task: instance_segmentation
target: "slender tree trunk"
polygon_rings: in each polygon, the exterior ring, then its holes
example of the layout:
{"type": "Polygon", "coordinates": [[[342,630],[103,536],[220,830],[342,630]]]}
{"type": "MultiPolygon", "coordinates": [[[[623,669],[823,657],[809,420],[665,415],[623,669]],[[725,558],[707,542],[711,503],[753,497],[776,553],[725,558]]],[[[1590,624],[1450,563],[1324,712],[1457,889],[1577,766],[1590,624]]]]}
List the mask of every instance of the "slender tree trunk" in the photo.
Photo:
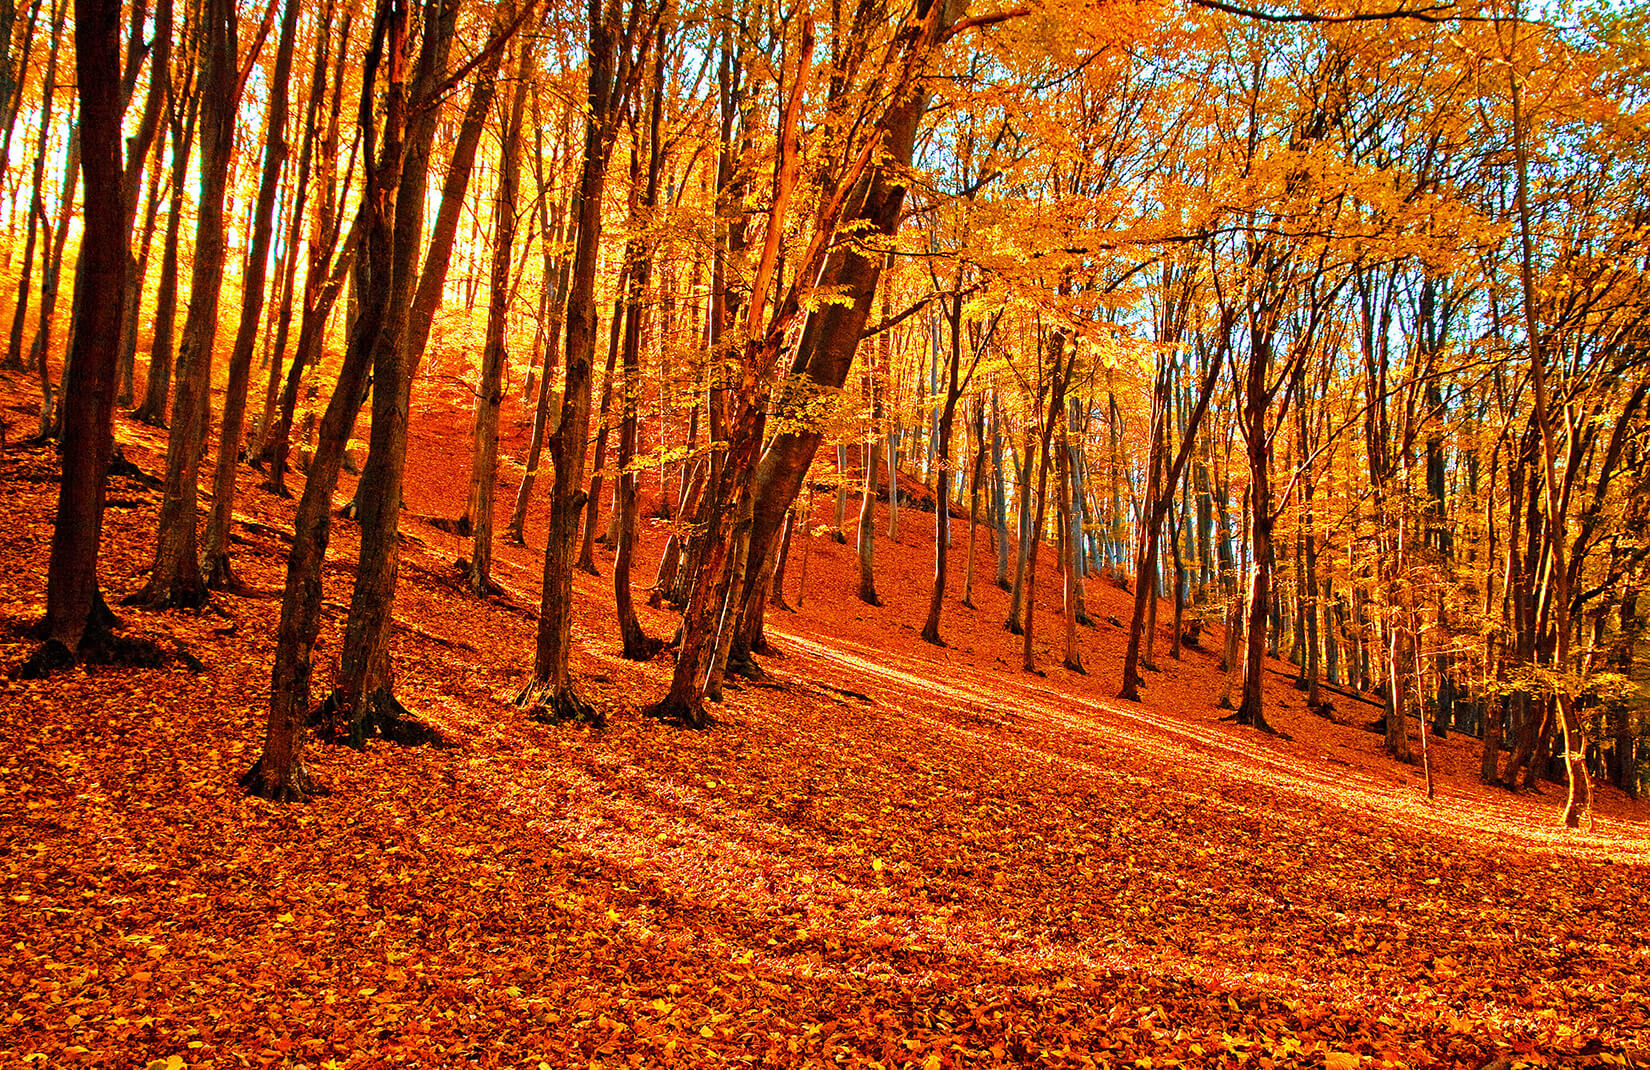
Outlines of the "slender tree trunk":
{"type": "Polygon", "coordinates": [[[970,482],[969,520],[965,572],[965,584],[962,604],[970,608],[975,608],[972,596],[976,566],[976,537],[979,518],[980,494],[985,461],[984,410],[983,396],[976,396],[973,423],[976,444],[970,482]]]}
{"type": "Polygon", "coordinates": [[[386,280],[373,273],[372,286],[384,285],[384,311],[372,345],[372,410],[368,457],[354,496],[362,536],[334,694],[329,698],[329,732],[359,747],[370,733],[389,734],[404,711],[395,697],[388,643],[398,577],[399,531],[415,352],[409,338],[419,256],[424,251],[423,228],[431,150],[437,126],[436,92],[445,72],[457,14],[458,0],[427,0],[416,75],[406,108],[405,137],[394,204],[392,253],[386,280]]]}
{"type": "MultiPolygon", "coordinates": [[[[637,524],[637,497],[635,463],[638,428],[638,398],[643,382],[640,370],[643,305],[651,282],[652,252],[641,239],[632,239],[633,252],[628,279],[629,296],[623,350],[623,376],[620,386],[621,419],[619,433],[616,514],[618,518],[613,579],[622,656],[631,660],[648,660],[664,645],[644,632],[635,610],[631,580],[637,524]]],[[[636,223],[639,227],[650,220],[658,206],[660,174],[664,163],[661,129],[665,84],[664,49],[656,52],[649,110],[646,187],[641,197],[636,223]]]]}
{"type": "MultiPolygon", "coordinates": [[[[1065,520],[1065,536],[1062,546],[1064,637],[1065,652],[1063,662],[1065,668],[1076,673],[1087,673],[1082,660],[1077,638],[1079,529],[1080,520],[1072,506],[1074,500],[1069,446],[1064,441],[1055,443],[1059,505],[1065,520]]],[[[1065,414],[1062,406],[1061,421],[1061,438],[1065,437],[1065,414]]]]}
{"type": "Polygon", "coordinates": [[[858,598],[868,604],[875,606],[881,605],[875,586],[874,561],[874,541],[875,537],[874,508],[878,493],[878,480],[881,457],[881,438],[874,415],[865,449],[866,465],[862,498],[857,531],[857,558],[859,570],[858,598]]]}
{"type": "MultiPolygon", "coordinates": [[[[539,381],[534,419],[524,471],[516,495],[507,538],[514,545],[525,545],[525,520],[547,434],[556,430],[549,426],[553,406],[551,389],[552,363],[563,336],[570,259],[564,255],[552,256],[548,236],[554,235],[557,250],[568,240],[565,206],[559,202],[555,209],[553,222],[546,215],[542,231],[547,236],[544,264],[549,314],[545,329],[545,347],[543,371],[539,381]]],[[[548,199],[549,191],[544,172],[542,140],[539,140],[534,155],[535,174],[541,200],[548,199]]]]}
{"type": "MultiPolygon", "coordinates": [[[[138,421],[158,427],[165,426],[174,362],[173,341],[177,311],[180,243],[187,171],[200,109],[200,95],[187,80],[182,88],[182,100],[175,93],[172,101],[173,115],[170,125],[172,152],[167,227],[162,246],[162,259],[155,299],[154,323],[144,398],[132,416],[138,421]]],[[[189,32],[198,34],[198,27],[192,27],[189,32]]]]}
{"type": "Polygon", "coordinates": [[[244,276],[242,313],[231,354],[213,488],[213,506],[207,530],[205,574],[208,585],[218,589],[242,589],[242,584],[233,576],[228,549],[237,471],[254,348],[263,319],[265,276],[273,228],[273,213],[281,175],[289,149],[285,135],[288,107],[288,92],[300,0],[285,0],[270,91],[264,164],[255,207],[251,242],[244,276]]]}
{"type": "Polygon", "coordinates": [[[476,414],[469,507],[465,510],[471,521],[473,543],[468,580],[472,592],[483,596],[496,589],[491,578],[492,547],[500,413],[506,355],[505,341],[518,201],[520,144],[531,48],[519,43],[515,89],[503,125],[500,143],[500,177],[496,200],[495,231],[483,365],[476,414]]]}
{"type": "Polygon", "coordinates": [[[589,440],[592,361],[597,330],[595,292],[608,158],[622,108],[622,78],[615,77],[619,65],[618,14],[616,0],[605,14],[592,5],[589,28],[588,88],[582,160],[573,205],[577,233],[567,299],[567,330],[561,417],[549,443],[554,466],[554,484],[545,559],[535,655],[531,678],[518,699],[538,717],[600,719],[593,709],[576,694],[570,667],[573,616],[572,579],[580,512],[585,504],[585,455],[589,440]]]}
{"type": "Polygon", "coordinates": [[[235,114],[240,90],[237,83],[236,12],[231,0],[207,0],[204,6],[200,103],[201,129],[200,190],[189,305],[179,346],[177,386],[168,438],[165,481],[159,515],[156,552],[147,584],[131,600],[148,607],[196,607],[206,602],[208,594],[197,547],[198,476],[210,410],[211,371],[226,248],[224,204],[233,152],[235,114]]]}
{"type": "MultiPolygon", "coordinates": [[[[603,482],[603,471],[606,461],[613,387],[625,316],[622,300],[615,300],[610,324],[608,352],[603,377],[603,388],[598,410],[598,423],[589,493],[585,496],[584,515],[579,554],[574,567],[591,575],[598,575],[593,556],[597,517],[603,482]]],[[[620,293],[628,286],[629,266],[620,281],[620,293]]]]}
{"type": "Polygon", "coordinates": [[[49,249],[50,233],[45,214],[45,167],[50,154],[50,136],[61,44],[65,37],[63,28],[68,6],[67,0],[55,0],[50,41],[41,91],[39,138],[32,167],[32,193],[26,229],[27,233],[16,305],[14,309],[6,355],[0,367],[21,370],[26,367],[22,353],[22,341],[31,288],[37,235],[42,229],[46,229],[45,243],[49,249]]]}

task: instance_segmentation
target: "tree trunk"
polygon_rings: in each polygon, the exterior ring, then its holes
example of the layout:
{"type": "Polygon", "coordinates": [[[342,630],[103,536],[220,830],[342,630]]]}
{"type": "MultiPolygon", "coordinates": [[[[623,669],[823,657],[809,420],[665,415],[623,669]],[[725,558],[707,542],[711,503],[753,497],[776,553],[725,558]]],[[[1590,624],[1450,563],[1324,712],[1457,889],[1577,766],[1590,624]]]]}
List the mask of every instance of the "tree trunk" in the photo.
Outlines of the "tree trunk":
{"type": "MultiPolygon", "coordinates": [[[[545,349],[532,430],[524,471],[515,498],[507,539],[514,545],[525,545],[525,520],[547,433],[555,432],[549,423],[552,408],[551,371],[554,357],[562,340],[570,259],[564,255],[552,255],[551,248],[560,249],[568,239],[565,203],[557,202],[552,222],[548,207],[541,204],[542,232],[545,237],[544,272],[548,321],[544,327],[545,349]]],[[[544,171],[542,133],[536,132],[536,147],[534,155],[535,176],[541,202],[548,200],[549,190],[544,171]]]]}
{"type": "Polygon", "coordinates": [[[45,643],[24,668],[25,675],[38,675],[105,644],[114,619],[99,593],[97,571],[107,471],[112,451],[112,416],[119,328],[128,256],[121,201],[119,53],[120,0],[75,0],[75,48],[83,148],[80,164],[85,180],[86,254],[81,264],[89,285],[109,299],[87,303],[66,374],[62,470],[47,576],[46,613],[41,629],[45,643]]]}
{"type": "MultiPolygon", "coordinates": [[[[603,375],[603,388],[598,410],[598,424],[589,491],[585,498],[584,515],[579,554],[574,567],[591,575],[598,575],[593,558],[596,525],[606,459],[613,388],[625,316],[623,300],[615,299],[610,324],[608,352],[603,375]]],[[[620,281],[619,292],[623,293],[628,285],[629,265],[620,281]]]]}
{"type": "Polygon", "coordinates": [[[255,343],[262,324],[266,270],[273,227],[273,212],[283,166],[289,150],[285,135],[288,107],[288,91],[295,40],[299,0],[285,0],[268,104],[266,152],[255,209],[252,237],[244,276],[242,312],[231,355],[213,487],[213,507],[207,530],[205,574],[208,585],[218,589],[241,589],[241,585],[232,574],[228,546],[235,494],[236,475],[255,343]]]}
{"type": "Polygon", "coordinates": [[[231,0],[208,0],[203,7],[200,108],[201,133],[200,190],[189,305],[179,346],[177,386],[168,438],[165,481],[159,515],[156,551],[148,582],[131,600],[148,608],[200,606],[209,597],[197,550],[198,475],[210,409],[211,372],[226,249],[224,203],[233,151],[235,116],[240,91],[237,81],[236,12],[231,0]]]}
{"type": "Polygon", "coordinates": [[[561,417],[549,444],[554,466],[554,484],[544,563],[540,616],[531,678],[519,696],[519,703],[532,709],[533,716],[551,719],[598,719],[596,712],[576,694],[570,668],[573,616],[572,579],[579,519],[585,500],[585,456],[589,438],[592,361],[597,330],[595,292],[608,156],[622,110],[623,71],[619,72],[618,5],[611,2],[607,13],[599,14],[593,5],[589,28],[588,87],[582,160],[573,206],[577,235],[567,297],[567,328],[561,417]]]}
{"type": "Polygon", "coordinates": [[[529,78],[527,70],[531,48],[519,43],[515,90],[504,121],[500,143],[500,177],[496,200],[495,231],[483,365],[476,413],[469,507],[473,544],[467,580],[473,593],[484,596],[496,589],[491,579],[491,569],[500,413],[506,355],[505,340],[510,292],[512,255],[515,242],[519,181],[519,155],[523,114],[529,78]]]}
{"type": "MultiPolygon", "coordinates": [[[[638,238],[631,239],[628,304],[623,345],[623,377],[620,386],[621,410],[618,450],[615,557],[613,577],[622,656],[631,660],[648,660],[664,645],[645,633],[636,614],[631,583],[637,520],[636,474],[634,470],[638,428],[638,395],[643,383],[639,366],[642,343],[641,323],[651,276],[651,250],[638,238]]],[[[635,222],[639,230],[657,210],[660,176],[664,160],[661,132],[664,88],[664,49],[656,53],[649,112],[647,180],[635,222]]]]}
{"type": "Polygon", "coordinates": [[[68,6],[67,0],[56,0],[41,94],[39,139],[32,167],[32,193],[26,228],[27,233],[16,304],[14,309],[6,355],[0,367],[22,371],[26,366],[22,354],[22,339],[31,287],[37,235],[43,227],[47,230],[46,245],[50,244],[44,204],[45,166],[50,153],[50,135],[61,45],[64,39],[63,28],[68,6]]]}
{"type": "Polygon", "coordinates": [[[980,494],[985,461],[984,416],[985,411],[983,397],[977,395],[975,399],[973,425],[976,444],[970,482],[969,518],[965,572],[965,583],[962,605],[974,608],[972,596],[976,566],[976,538],[979,519],[980,494]]]}
{"type": "Polygon", "coordinates": [[[415,354],[408,342],[419,255],[423,250],[423,227],[431,150],[439,115],[435,94],[445,72],[457,14],[458,0],[428,0],[423,13],[423,31],[414,84],[407,99],[404,143],[394,207],[392,249],[386,280],[374,271],[371,286],[384,286],[382,319],[372,343],[372,409],[368,456],[354,495],[361,535],[356,574],[335,688],[329,700],[329,732],[359,747],[370,733],[388,734],[403,712],[395,697],[388,642],[398,576],[399,530],[415,354]]]}

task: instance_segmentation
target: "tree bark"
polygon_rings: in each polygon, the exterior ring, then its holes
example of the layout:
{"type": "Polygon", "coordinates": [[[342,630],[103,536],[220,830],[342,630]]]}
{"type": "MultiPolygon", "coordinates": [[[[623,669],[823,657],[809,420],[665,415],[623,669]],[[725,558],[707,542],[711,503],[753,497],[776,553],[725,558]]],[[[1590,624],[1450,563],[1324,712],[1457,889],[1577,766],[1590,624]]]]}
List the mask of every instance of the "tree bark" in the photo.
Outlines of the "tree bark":
{"type": "MultiPolygon", "coordinates": [[[[624,90],[630,65],[629,42],[619,40],[619,0],[609,0],[604,11],[592,0],[589,12],[588,83],[582,163],[572,211],[577,233],[567,297],[567,329],[561,416],[549,443],[554,466],[554,484],[544,564],[539,622],[531,677],[517,700],[539,718],[598,720],[598,715],[576,692],[570,669],[573,618],[572,577],[580,512],[585,503],[585,455],[589,438],[592,363],[596,332],[595,290],[608,159],[623,107],[624,90]]],[[[639,18],[638,0],[632,0],[632,22],[639,18]]]]}
{"type": "Polygon", "coordinates": [[[385,285],[383,317],[372,350],[372,413],[368,457],[354,495],[362,537],[335,690],[329,701],[331,719],[327,730],[359,747],[370,733],[388,734],[403,712],[395,697],[388,642],[398,576],[400,519],[415,354],[408,343],[410,315],[423,245],[423,225],[431,150],[439,115],[435,94],[445,71],[456,22],[458,0],[426,0],[417,70],[406,108],[405,138],[394,205],[393,250],[386,280],[374,273],[372,286],[385,285]]]}
{"type": "Polygon", "coordinates": [[[500,177],[496,200],[495,231],[483,365],[476,414],[469,509],[473,541],[468,580],[472,592],[483,596],[496,589],[491,578],[492,546],[500,412],[506,354],[505,339],[510,292],[512,255],[515,242],[519,179],[519,154],[531,48],[521,43],[517,64],[515,90],[502,126],[500,146],[500,177]]]}
{"type": "Polygon", "coordinates": [[[25,669],[31,676],[68,656],[72,661],[108,641],[108,628],[116,623],[99,593],[97,571],[107,471],[112,451],[112,419],[118,339],[128,255],[121,207],[119,33],[122,6],[118,0],[75,0],[75,49],[83,149],[80,162],[85,181],[86,255],[81,262],[91,291],[100,299],[87,301],[66,374],[62,472],[47,574],[46,612],[42,627],[45,644],[25,669]]]}
{"type": "Polygon", "coordinates": [[[228,547],[235,495],[236,476],[254,349],[262,323],[265,298],[265,279],[273,226],[273,213],[281,175],[289,149],[286,139],[288,92],[300,0],[285,0],[270,88],[265,156],[255,208],[251,242],[244,276],[242,313],[231,354],[213,486],[213,506],[207,530],[205,574],[208,585],[217,589],[237,590],[244,586],[233,576],[228,547]]]}
{"type": "Polygon", "coordinates": [[[209,597],[198,554],[198,475],[210,410],[211,371],[226,248],[224,203],[233,151],[235,116],[239,94],[235,7],[230,0],[207,0],[203,7],[200,89],[201,158],[199,163],[200,189],[189,304],[179,347],[176,392],[168,438],[165,479],[159,515],[156,552],[147,584],[131,600],[148,608],[200,606],[209,597]]]}

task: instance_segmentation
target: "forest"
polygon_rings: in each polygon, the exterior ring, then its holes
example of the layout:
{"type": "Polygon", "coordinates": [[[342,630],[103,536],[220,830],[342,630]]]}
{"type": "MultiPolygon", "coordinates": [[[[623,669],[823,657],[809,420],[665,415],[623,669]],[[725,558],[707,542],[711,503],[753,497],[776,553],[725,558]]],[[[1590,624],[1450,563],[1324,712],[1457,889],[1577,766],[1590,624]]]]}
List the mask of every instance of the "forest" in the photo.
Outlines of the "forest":
{"type": "Polygon", "coordinates": [[[1650,559],[1650,8],[1615,2],[1531,8],[1520,0],[495,0],[0,0],[0,529],[0,979],[0,1057],[40,1066],[722,1065],[1650,1066],[1649,870],[1650,682],[1638,599],[1650,559]]]}

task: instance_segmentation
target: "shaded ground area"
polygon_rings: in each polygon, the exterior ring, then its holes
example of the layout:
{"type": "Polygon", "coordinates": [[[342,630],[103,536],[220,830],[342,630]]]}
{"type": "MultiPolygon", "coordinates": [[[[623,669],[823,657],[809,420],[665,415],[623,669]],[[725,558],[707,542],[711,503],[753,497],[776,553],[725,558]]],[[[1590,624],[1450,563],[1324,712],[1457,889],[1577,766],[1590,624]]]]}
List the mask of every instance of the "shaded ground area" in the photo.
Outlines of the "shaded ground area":
{"type": "MultiPolygon", "coordinates": [[[[577,577],[585,608],[576,665],[611,726],[604,732],[536,726],[507,702],[530,659],[541,536],[499,553],[506,600],[465,596],[452,563],[467,544],[418,521],[408,524],[395,650],[403,698],[460,743],[454,750],[310,747],[311,768],[336,794],[296,808],[244,798],[233,783],[260,746],[276,601],[226,598],[202,615],[127,613],[129,627],[205,662],[0,684],[0,1060],[38,1065],[364,1066],[407,1065],[1357,1066],[1625,1065],[1650,1059],[1645,887],[1650,847],[1642,812],[1605,790],[1593,831],[1564,835],[1553,798],[1520,797],[1477,785],[1475,740],[1436,742],[1441,797],[1428,802],[1418,773],[1380,758],[1378,736],[1313,717],[1279,678],[1269,715],[1293,740],[1266,739],[1219,722],[1212,656],[1195,649],[1150,678],[1146,705],[1114,701],[1122,632],[1106,623],[1083,635],[1091,674],[1024,675],[982,545],[973,612],[948,601],[943,650],[919,642],[933,515],[904,510],[900,544],[878,539],[880,610],[855,601],[851,548],[813,537],[802,612],[771,617],[771,679],[730,692],[713,732],[684,733],[636,714],[666,686],[668,659],[637,667],[618,658],[607,578],[577,577]]],[[[0,667],[14,667],[30,649],[22,630],[40,614],[56,476],[51,453],[14,448],[0,459],[0,667]]],[[[465,462],[441,437],[461,415],[419,413],[408,508],[425,517],[457,514],[465,462]]],[[[155,491],[116,480],[103,582],[114,595],[132,588],[152,549],[155,491]]],[[[247,491],[236,554],[247,579],[269,589],[280,582],[290,504],[247,491]]],[[[317,676],[324,683],[339,648],[355,531],[337,524],[317,676]]],[[[122,423],[129,457],[158,473],[160,437],[122,423]]],[[[1091,614],[1126,616],[1123,592],[1094,584],[1091,614]]],[[[650,579],[664,529],[649,528],[637,578],[650,579]]],[[[1045,612],[1058,608],[1057,578],[1044,565],[1045,612]]],[[[653,634],[668,633],[669,615],[643,610],[653,634]]],[[[26,387],[11,381],[2,397],[17,410],[26,387]]]]}

